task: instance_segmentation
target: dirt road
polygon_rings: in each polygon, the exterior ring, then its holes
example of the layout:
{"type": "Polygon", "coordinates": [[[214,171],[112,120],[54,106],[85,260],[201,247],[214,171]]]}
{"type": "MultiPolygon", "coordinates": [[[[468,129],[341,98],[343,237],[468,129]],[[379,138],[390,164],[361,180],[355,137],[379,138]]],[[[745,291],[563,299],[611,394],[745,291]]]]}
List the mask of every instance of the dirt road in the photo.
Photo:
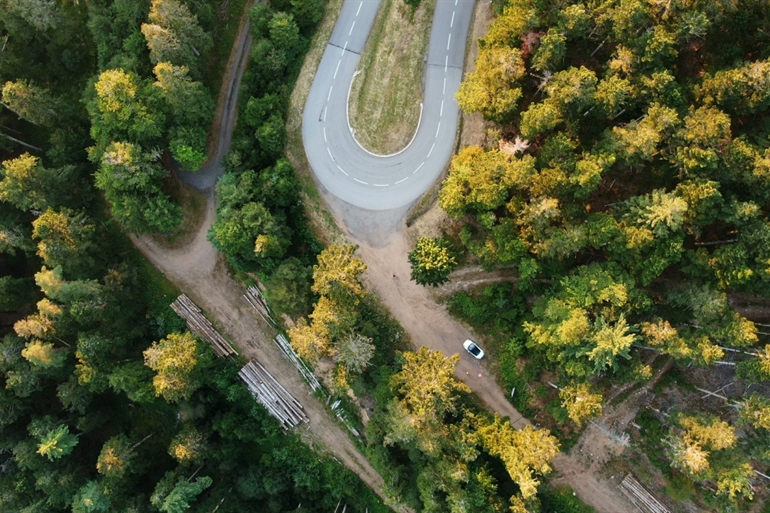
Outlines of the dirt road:
{"type": "Polygon", "coordinates": [[[246,289],[228,275],[221,256],[206,238],[207,232],[216,219],[214,185],[221,172],[219,161],[229,146],[235,118],[238,91],[251,39],[248,35],[248,21],[244,15],[223,83],[223,91],[218,101],[217,118],[214,123],[216,142],[210,150],[213,155],[200,175],[184,174],[183,181],[196,188],[204,190],[207,195],[205,215],[192,240],[181,248],[171,249],[149,237],[131,239],[140,251],[170,280],[203,309],[208,317],[236,346],[240,354],[249,359],[258,359],[279,382],[303,404],[311,423],[298,429],[303,440],[313,447],[317,452],[335,457],[356,474],[384,499],[383,479],[360,453],[350,439],[347,431],[332,418],[327,407],[318,401],[295,369],[271,341],[275,334],[272,328],[260,319],[242,297],[246,289]]]}

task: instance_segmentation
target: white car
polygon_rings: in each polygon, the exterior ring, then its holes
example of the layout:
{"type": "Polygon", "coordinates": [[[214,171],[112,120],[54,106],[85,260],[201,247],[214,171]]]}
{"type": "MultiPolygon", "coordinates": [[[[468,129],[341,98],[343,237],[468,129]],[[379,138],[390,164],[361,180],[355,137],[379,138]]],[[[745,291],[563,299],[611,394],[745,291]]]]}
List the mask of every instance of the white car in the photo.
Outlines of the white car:
{"type": "Polygon", "coordinates": [[[463,344],[464,349],[478,360],[484,358],[484,352],[474,341],[467,339],[463,344]]]}

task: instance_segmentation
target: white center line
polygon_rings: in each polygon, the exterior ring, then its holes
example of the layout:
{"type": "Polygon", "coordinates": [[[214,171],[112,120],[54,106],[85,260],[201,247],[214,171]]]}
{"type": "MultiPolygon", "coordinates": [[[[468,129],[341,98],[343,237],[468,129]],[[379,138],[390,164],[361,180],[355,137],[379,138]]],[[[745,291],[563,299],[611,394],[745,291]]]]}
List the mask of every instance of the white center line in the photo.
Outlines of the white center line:
{"type": "Polygon", "coordinates": [[[406,177],[400,180],[395,182],[395,184],[399,184],[405,181],[410,177],[408,176],[406,176],[406,177]]]}
{"type": "Polygon", "coordinates": [[[432,153],[433,150],[435,146],[435,143],[433,143],[429,152],[430,153],[428,153],[426,158],[429,158],[432,153]]]}
{"type": "Polygon", "coordinates": [[[436,134],[436,138],[437,138],[440,130],[441,121],[440,123],[439,121],[436,134]]]}
{"type": "Polygon", "coordinates": [[[365,185],[369,185],[368,183],[360,180],[354,177],[353,179],[357,182],[365,185]]]}
{"type": "Polygon", "coordinates": [[[445,56],[445,73],[447,72],[448,64],[448,56],[449,55],[445,56]]]}
{"type": "Polygon", "coordinates": [[[337,79],[336,78],[341,62],[341,60],[340,60],[337,65],[334,75],[333,79],[337,79]]]}
{"type": "Polygon", "coordinates": [[[346,41],[343,48],[341,52],[341,55],[344,55],[344,53],[347,47],[348,43],[348,41],[346,41]]]}
{"type": "Polygon", "coordinates": [[[363,1],[360,2],[362,3],[360,3],[356,14],[356,18],[359,15],[361,8],[363,4],[363,1]]]}
{"type": "Polygon", "coordinates": [[[454,13],[453,11],[452,16],[450,24],[450,28],[454,27],[453,26],[453,24],[455,16],[455,11],[454,13]]]}
{"type": "Polygon", "coordinates": [[[340,171],[346,176],[349,176],[348,172],[347,174],[339,165],[337,166],[340,171]]]}
{"type": "Polygon", "coordinates": [[[332,159],[334,162],[335,160],[329,148],[330,147],[327,147],[327,151],[332,159]]]}
{"type": "Polygon", "coordinates": [[[448,50],[450,46],[451,40],[451,33],[450,33],[448,38],[447,49],[448,50]]]}
{"type": "Polygon", "coordinates": [[[459,5],[458,4],[458,0],[455,0],[455,6],[459,5]]]}
{"type": "Polygon", "coordinates": [[[328,108],[328,106],[325,106],[324,111],[323,117],[323,121],[326,122],[326,116],[328,108]]]}
{"type": "Polygon", "coordinates": [[[378,187],[386,187],[390,185],[391,184],[372,184],[373,186],[378,187]]]}
{"type": "Polygon", "coordinates": [[[446,94],[446,77],[444,77],[443,88],[443,94],[446,94]]]}
{"type": "Polygon", "coordinates": [[[328,142],[327,138],[326,129],[324,125],[323,129],[324,141],[327,142],[328,142]]]}
{"type": "Polygon", "coordinates": [[[351,35],[353,30],[355,26],[355,23],[357,22],[354,21],[349,32],[349,36],[351,35]]]}
{"type": "Polygon", "coordinates": [[[334,86],[330,86],[329,92],[327,96],[327,102],[329,101],[333,87],[334,86]]]}
{"type": "MultiPolygon", "coordinates": [[[[440,117],[443,116],[444,100],[442,100],[441,105],[440,113],[440,117]]],[[[325,128],[324,129],[325,131],[325,128]]]]}
{"type": "Polygon", "coordinates": [[[423,164],[422,162],[414,172],[413,170],[413,174],[417,173],[423,166],[425,162],[423,162],[423,164]]]}

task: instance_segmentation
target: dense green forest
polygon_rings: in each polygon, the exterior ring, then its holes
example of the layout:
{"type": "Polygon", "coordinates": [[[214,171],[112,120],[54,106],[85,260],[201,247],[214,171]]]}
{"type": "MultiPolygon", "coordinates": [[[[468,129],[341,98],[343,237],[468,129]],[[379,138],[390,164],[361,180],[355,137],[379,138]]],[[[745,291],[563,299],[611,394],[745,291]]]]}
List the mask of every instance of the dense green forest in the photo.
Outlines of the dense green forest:
{"type": "Polygon", "coordinates": [[[746,510],[752,500],[767,500],[766,485],[754,471],[767,472],[770,461],[770,342],[766,327],[770,322],[770,172],[770,4],[763,0],[649,0],[495,0],[496,19],[480,42],[475,71],[466,76],[457,97],[464,112],[480,112],[489,123],[485,147],[465,147],[455,156],[438,196],[440,205],[451,218],[442,237],[420,240],[410,256],[415,281],[428,285],[442,284],[460,262],[478,262],[487,269],[508,270],[512,280],[450,298],[450,309],[486,333],[506,385],[519,389],[518,407],[531,412],[544,409],[542,397],[550,397],[547,415],[563,434],[602,412],[603,395],[628,382],[644,382],[674,361],[669,373],[682,379],[685,390],[658,415],[645,410],[642,442],[668,479],[701,489],[701,499],[719,511],[746,510]],[[702,401],[687,378],[698,375],[698,384],[714,390],[725,384],[727,404],[702,401]],[[559,391],[544,386],[554,380],[559,391]]]}
{"type": "MultiPolygon", "coordinates": [[[[169,196],[172,163],[194,171],[206,157],[206,142],[222,67],[214,61],[213,42],[230,46],[233,40],[217,40],[239,21],[244,2],[223,3],[209,0],[92,0],[88,2],[41,0],[0,0],[0,161],[0,510],[5,512],[284,511],[332,511],[340,501],[351,511],[385,511],[379,499],[344,467],[309,450],[296,435],[284,433],[236,377],[238,363],[214,358],[210,348],[195,339],[167,306],[178,292],[136,252],[124,233],[171,232],[182,218],[182,208],[169,196]]],[[[271,26],[276,34],[296,34],[293,14],[257,12],[253,22],[271,26]]],[[[305,2],[273,2],[277,9],[293,9],[299,21],[305,2]]],[[[320,7],[297,23],[309,32],[322,12],[320,7]]],[[[291,58],[297,59],[304,47],[297,45],[291,58]]]]}

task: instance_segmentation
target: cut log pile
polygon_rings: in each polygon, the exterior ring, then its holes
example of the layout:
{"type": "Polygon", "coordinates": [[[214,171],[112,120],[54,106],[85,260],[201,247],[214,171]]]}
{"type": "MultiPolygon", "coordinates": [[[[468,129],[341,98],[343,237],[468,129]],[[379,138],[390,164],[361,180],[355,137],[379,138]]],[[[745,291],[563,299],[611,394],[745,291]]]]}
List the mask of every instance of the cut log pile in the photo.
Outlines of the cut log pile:
{"type": "Polygon", "coordinates": [[[620,489],[627,498],[641,511],[648,513],[671,513],[671,511],[655,497],[642,485],[634,478],[632,474],[628,474],[619,485],[620,489]]]}
{"type": "Polygon", "coordinates": [[[200,309],[185,294],[181,294],[170,306],[175,312],[186,321],[189,330],[199,335],[210,343],[216,355],[220,357],[231,355],[237,353],[230,343],[219,334],[209,321],[202,314],[200,309]]]}
{"type": "Polygon", "coordinates": [[[284,428],[288,429],[297,425],[301,422],[309,422],[303,406],[275,380],[259,362],[251,361],[244,366],[239,372],[239,376],[246,384],[258,402],[262,404],[273,416],[277,418],[284,428]]]}
{"type": "Polygon", "coordinates": [[[276,325],[272,318],[269,307],[266,300],[259,289],[251,285],[243,296],[248,303],[256,310],[265,321],[272,325],[276,325]]]}
{"type": "Polygon", "coordinates": [[[298,370],[310,386],[314,392],[322,388],[318,380],[309,367],[299,357],[293,349],[287,339],[282,334],[278,334],[274,339],[274,343],[280,348],[283,353],[292,363],[298,370]]]}

